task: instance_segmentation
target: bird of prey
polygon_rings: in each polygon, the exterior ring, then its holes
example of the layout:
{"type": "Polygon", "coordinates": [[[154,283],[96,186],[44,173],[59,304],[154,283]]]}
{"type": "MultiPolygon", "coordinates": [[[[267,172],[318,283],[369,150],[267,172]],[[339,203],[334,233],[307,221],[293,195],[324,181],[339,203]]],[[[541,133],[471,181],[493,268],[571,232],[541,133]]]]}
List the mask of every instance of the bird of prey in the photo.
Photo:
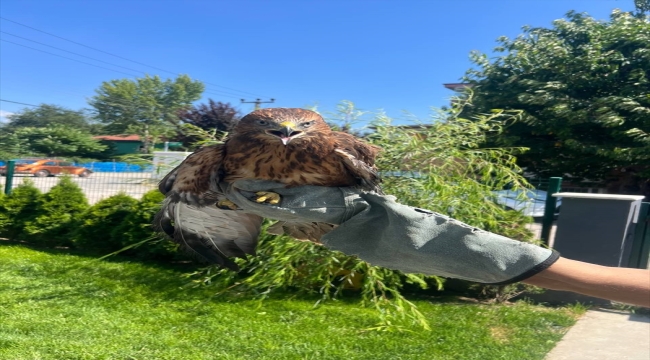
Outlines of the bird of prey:
{"type": "MultiPolygon", "coordinates": [[[[204,147],[189,156],[160,182],[159,190],[167,196],[154,221],[157,228],[163,231],[190,253],[203,260],[237,271],[238,267],[229,257],[245,258],[247,254],[254,255],[258,237],[263,219],[257,215],[246,213],[224,197],[218,184],[243,179],[255,179],[276,181],[290,186],[311,185],[338,187],[354,186],[367,190],[380,192],[379,179],[374,163],[379,148],[356,138],[348,133],[332,131],[320,115],[312,111],[295,108],[268,108],[255,111],[243,117],[223,143],[204,147]]],[[[283,224],[280,229],[297,238],[318,240],[322,234],[332,229],[333,225],[308,223],[304,224],[283,224]]],[[[257,192],[256,202],[278,203],[279,195],[269,192],[257,192]]]]}

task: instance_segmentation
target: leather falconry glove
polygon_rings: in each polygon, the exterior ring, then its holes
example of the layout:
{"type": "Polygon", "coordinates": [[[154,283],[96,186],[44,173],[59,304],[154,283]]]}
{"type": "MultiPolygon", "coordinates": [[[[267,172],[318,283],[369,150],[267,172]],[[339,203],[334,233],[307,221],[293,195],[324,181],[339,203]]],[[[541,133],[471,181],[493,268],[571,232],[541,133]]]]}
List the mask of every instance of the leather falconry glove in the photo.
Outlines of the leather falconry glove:
{"type": "Polygon", "coordinates": [[[403,205],[396,202],[394,197],[365,192],[352,188],[305,186],[286,188],[283,184],[260,180],[239,180],[229,184],[221,184],[227,198],[239,206],[243,211],[271,219],[289,222],[308,221],[340,225],[320,239],[325,247],[351,255],[355,255],[371,264],[410,273],[416,273],[468,280],[481,283],[500,285],[521,281],[546,269],[559,258],[559,253],[553,250],[514,240],[469,226],[446,216],[426,210],[403,205]],[[255,193],[259,191],[271,191],[281,195],[281,202],[276,205],[255,203],[255,193]]]}

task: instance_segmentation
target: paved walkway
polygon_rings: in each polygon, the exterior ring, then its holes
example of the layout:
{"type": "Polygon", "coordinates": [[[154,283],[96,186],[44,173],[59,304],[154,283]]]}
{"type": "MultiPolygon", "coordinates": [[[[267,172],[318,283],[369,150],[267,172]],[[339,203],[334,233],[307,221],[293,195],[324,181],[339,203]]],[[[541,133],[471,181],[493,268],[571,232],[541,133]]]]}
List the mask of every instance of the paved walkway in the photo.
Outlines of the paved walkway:
{"type": "Polygon", "coordinates": [[[613,310],[599,309],[588,311],[565,335],[555,348],[547,355],[546,360],[650,360],[650,316],[634,314],[613,310]]]}

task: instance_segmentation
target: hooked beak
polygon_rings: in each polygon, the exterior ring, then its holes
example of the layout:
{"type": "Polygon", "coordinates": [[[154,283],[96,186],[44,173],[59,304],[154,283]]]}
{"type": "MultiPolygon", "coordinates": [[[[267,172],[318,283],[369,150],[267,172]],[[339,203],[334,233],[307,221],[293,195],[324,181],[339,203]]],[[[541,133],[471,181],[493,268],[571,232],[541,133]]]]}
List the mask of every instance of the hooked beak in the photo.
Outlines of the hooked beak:
{"type": "Polygon", "coordinates": [[[279,125],[283,126],[278,130],[271,130],[265,131],[269,134],[279,137],[282,142],[285,146],[295,137],[302,133],[302,131],[296,130],[294,128],[294,124],[290,122],[284,122],[279,125]]]}

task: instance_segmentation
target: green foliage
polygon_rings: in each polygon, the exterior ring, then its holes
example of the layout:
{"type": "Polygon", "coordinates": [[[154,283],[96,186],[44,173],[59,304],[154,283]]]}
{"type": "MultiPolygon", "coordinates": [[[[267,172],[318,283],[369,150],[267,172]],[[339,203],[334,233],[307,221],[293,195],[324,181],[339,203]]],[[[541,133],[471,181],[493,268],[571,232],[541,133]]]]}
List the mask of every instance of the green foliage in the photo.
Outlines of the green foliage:
{"type": "Polygon", "coordinates": [[[184,145],[191,149],[197,149],[201,147],[206,146],[223,143],[228,134],[229,133],[220,131],[216,128],[208,130],[203,129],[197,126],[188,123],[184,123],[179,128],[179,132],[183,133],[184,145]]]}
{"type": "MultiPolygon", "coordinates": [[[[380,114],[374,123],[376,132],[369,137],[373,143],[384,148],[378,160],[378,167],[385,172],[383,185],[384,191],[397,197],[400,203],[436,211],[473,226],[514,239],[533,242],[532,233],[524,226],[532,220],[519,212],[507,210],[493,201],[493,191],[507,187],[514,190],[530,187],[516,163],[516,155],[524,154],[525,148],[509,147],[485,147],[487,137],[502,133],[504,126],[503,119],[516,119],[520,112],[495,111],[488,115],[480,115],[471,120],[461,117],[464,109],[470,103],[471,98],[454,100],[447,112],[434,115],[430,123],[403,127],[390,125],[392,120],[380,114]]],[[[499,287],[479,285],[481,293],[497,301],[506,301],[516,294],[535,290],[530,286],[517,284],[499,287]]]]}
{"type": "Polygon", "coordinates": [[[409,205],[429,209],[452,217],[473,226],[509,237],[524,240],[530,239],[531,235],[523,226],[531,220],[517,212],[507,211],[492,201],[494,190],[500,190],[507,186],[517,190],[528,186],[516,161],[516,156],[526,150],[522,148],[488,148],[483,146],[488,135],[500,133],[503,129],[501,117],[518,115],[499,112],[469,120],[459,116],[466,103],[458,100],[447,113],[434,116],[430,123],[403,127],[390,125],[392,120],[380,114],[374,124],[376,132],[369,137],[373,143],[383,148],[378,160],[378,166],[384,173],[383,187],[385,192],[396,196],[399,202],[409,205]]]}
{"type": "Polygon", "coordinates": [[[103,153],[108,147],[103,145],[88,132],[80,129],[67,127],[60,125],[54,125],[46,127],[20,127],[0,135],[0,146],[10,153],[15,154],[11,157],[44,155],[42,156],[53,157],[60,156],[64,157],[93,158],[103,157],[103,153]]]}
{"type": "Polygon", "coordinates": [[[556,20],[551,28],[524,28],[524,33],[512,40],[501,36],[496,52],[504,54],[489,60],[485,54],[473,53],[472,60],[479,68],[467,71],[465,80],[474,86],[474,113],[487,113],[494,109],[518,109],[523,111],[521,121],[515,122],[493,139],[495,144],[509,146],[526,146],[531,150],[519,157],[519,164],[544,177],[568,174],[581,179],[604,179],[617,171],[633,168],[642,177],[650,175],[650,90],[650,22],[647,16],[636,16],[615,10],[608,21],[599,21],[587,15],[569,12],[564,19],[556,20]]]}
{"type": "Polygon", "coordinates": [[[132,197],[125,194],[118,194],[102,200],[90,207],[81,215],[78,227],[75,228],[71,236],[75,247],[81,249],[85,249],[101,253],[104,255],[121,249],[123,245],[118,236],[113,235],[119,228],[121,223],[130,215],[135,211],[138,201],[132,197]]]}
{"type": "Polygon", "coordinates": [[[38,188],[35,187],[33,182],[29,179],[25,179],[22,184],[12,189],[12,192],[8,195],[3,194],[0,200],[0,237],[5,237],[11,239],[24,239],[24,235],[23,230],[26,223],[33,221],[43,196],[38,188]]]}
{"type": "MultiPolygon", "coordinates": [[[[362,136],[361,132],[353,128],[364,120],[365,116],[372,115],[370,112],[357,109],[352,101],[344,100],[337,104],[336,112],[324,112],[320,115],[327,119],[327,122],[334,131],[339,131],[349,133],[356,136],[362,136]]],[[[317,111],[316,107],[314,107],[310,110],[317,111]]]]}
{"type": "Polygon", "coordinates": [[[129,247],[129,249],[121,253],[143,259],[158,260],[174,260],[185,259],[184,255],[177,251],[178,245],[170,241],[160,234],[156,233],[152,228],[152,224],[154,216],[159,209],[164,197],[158,190],[153,190],[144,194],[141,199],[123,220],[110,234],[110,244],[120,244],[119,250],[129,247]]]}
{"type": "Polygon", "coordinates": [[[635,8],[635,14],[633,14],[637,17],[642,18],[646,16],[650,13],[650,0],[634,0],[635,8]]]}
{"type": "Polygon", "coordinates": [[[84,112],[71,110],[65,108],[57,105],[47,104],[42,104],[34,108],[26,108],[17,113],[8,116],[9,122],[1,127],[3,131],[13,131],[19,128],[41,128],[55,126],[66,127],[70,129],[89,131],[93,130],[93,125],[84,112]]]}
{"type": "Polygon", "coordinates": [[[98,120],[106,125],[105,129],[108,134],[121,134],[133,132],[143,136],[147,135],[155,137],[174,134],[174,128],[179,122],[177,114],[180,110],[187,108],[195,101],[199,99],[204,89],[204,85],[198,81],[193,81],[188,75],[180,75],[174,80],[168,79],[163,81],[159,76],[148,76],[134,80],[128,79],[121,79],[105,82],[96,90],[96,94],[88,103],[95,109],[98,120]]]}
{"type": "Polygon", "coordinates": [[[15,114],[9,116],[10,122],[1,126],[0,137],[0,159],[7,160],[19,157],[32,156],[73,156],[83,158],[99,158],[105,147],[92,138],[93,131],[99,131],[98,126],[91,121],[83,111],[74,111],[55,105],[43,104],[35,108],[23,110],[15,114]]]}
{"type": "Polygon", "coordinates": [[[34,219],[26,222],[24,228],[24,240],[34,243],[38,243],[51,246],[68,246],[72,245],[71,234],[79,224],[79,219],[81,215],[88,207],[88,202],[81,188],[74,182],[70,176],[62,176],[57,184],[53,187],[43,196],[36,209],[34,219]]]}
{"type": "Polygon", "coordinates": [[[184,109],[177,114],[183,125],[177,128],[177,134],[174,139],[183,143],[184,147],[192,149],[205,144],[203,143],[206,139],[206,134],[208,138],[213,138],[228,132],[232,130],[241,117],[241,113],[229,103],[216,102],[212,99],[208,99],[208,103],[195,105],[188,109],[184,109]]]}

